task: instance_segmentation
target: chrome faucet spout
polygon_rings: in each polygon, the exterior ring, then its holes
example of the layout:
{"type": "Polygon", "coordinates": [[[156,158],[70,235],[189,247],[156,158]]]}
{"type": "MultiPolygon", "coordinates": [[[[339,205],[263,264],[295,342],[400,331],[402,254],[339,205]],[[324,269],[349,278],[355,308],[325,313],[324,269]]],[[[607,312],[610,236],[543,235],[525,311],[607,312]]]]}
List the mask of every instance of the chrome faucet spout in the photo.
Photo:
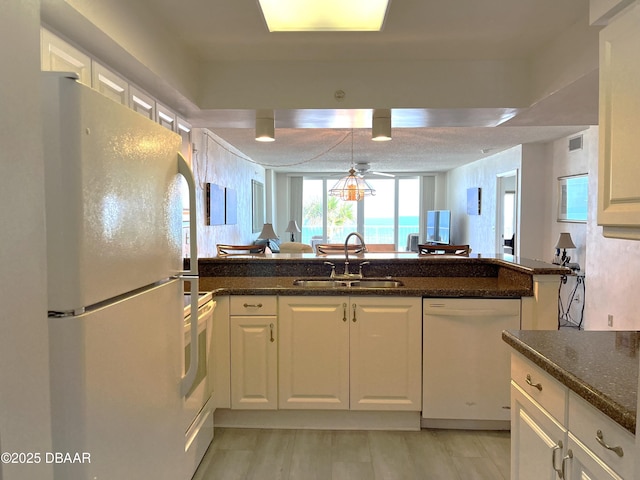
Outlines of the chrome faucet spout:
{"type": "MultiPolygon", "coordinates": [[[[353,236],[355,236],[359,239],[362,246],[362,251],[365,252],[367,251],[365,242],[363,236],[358,232],[352,232],[347,235],[344,245],[345,257],[345,263],[344,276],[350,276],[349,269],[349,262],[348,243],[349,239],[353,236]]],[[[355,276],[359,276],[356,273],[355,276]]],[[[361,276],[361,272],[359,275],[361,276]]]]}

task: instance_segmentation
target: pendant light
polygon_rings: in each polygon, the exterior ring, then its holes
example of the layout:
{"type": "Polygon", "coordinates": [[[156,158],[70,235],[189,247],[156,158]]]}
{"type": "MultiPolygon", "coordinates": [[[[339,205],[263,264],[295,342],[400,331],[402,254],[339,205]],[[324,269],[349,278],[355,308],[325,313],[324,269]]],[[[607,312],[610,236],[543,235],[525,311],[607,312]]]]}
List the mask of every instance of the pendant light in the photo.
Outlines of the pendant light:
{"type": "Polygon", "coordinates": [[[388,141],[392,139],[391,132],[391,109],[374,109],[372,116],[372,140],[377,141],[388,141]]]}
{"type": "Polygon", "coordinates": [[[348,175],[339,180],[329,191],[329,195],[338,197],[344,201],[360,201],[366,196],[373,196],[376,192],[365,180],[362,176],[358,175],[353,167],[354,163],[353,152],[353,128],[351,134],[351,167],[348,175]]]}
{"type": "Polygon", "coordinates": [[[270,142],[275,141],[275,123],[273,110],[259,110],[256,112],[255,133],[255,137],[256,141],[265,142],[270,142]]]}

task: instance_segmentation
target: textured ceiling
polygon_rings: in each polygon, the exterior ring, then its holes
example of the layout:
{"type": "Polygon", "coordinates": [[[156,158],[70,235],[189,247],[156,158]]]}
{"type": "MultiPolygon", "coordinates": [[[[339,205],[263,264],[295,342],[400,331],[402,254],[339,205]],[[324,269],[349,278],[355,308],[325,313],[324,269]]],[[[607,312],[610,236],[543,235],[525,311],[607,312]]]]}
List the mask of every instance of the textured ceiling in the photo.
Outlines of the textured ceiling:
{"type": "MultiPolygon", "coordinates": [[[[576,23],[587,18],[589,0],[392,0],[383,32],[293,33],[268,33],[256,0],[142,0],[166,33],[190,49],[202,62],[223,62],[290,61],[309,62],[363,60],[496,60],[529,58],[576,23]]],[[[428,172],[445,171],[522,143],[550,141],[576,132],[597,123],[597,70],[563,91],[552,93],[535,105],[519,110],[499,109],[415,109],[393,110],[393,141],[373,142],[370,138],[371,111],[353,110],[297,110],[275,111],[276,142],[262,143],[254,141],[254,112],[247,110],[202,110],[189,119],[195,126],[208,128],[252,160],[268,168],[290,172],[339,172],[348,169],[351,163],[369,162],[373,171],[396,172],[428,172]],[[353,142],[353,161],[351,150],[351,127],[355,127],[353,142]]]]}

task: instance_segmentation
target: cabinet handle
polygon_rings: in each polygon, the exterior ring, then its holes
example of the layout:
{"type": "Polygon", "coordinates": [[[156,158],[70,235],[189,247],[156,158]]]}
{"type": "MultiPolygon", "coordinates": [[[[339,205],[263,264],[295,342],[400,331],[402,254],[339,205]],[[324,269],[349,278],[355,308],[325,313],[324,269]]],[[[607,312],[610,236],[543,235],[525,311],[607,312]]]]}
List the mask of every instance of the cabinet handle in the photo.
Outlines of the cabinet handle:
{"type": "Polygon", "coordinates": [[[275,342],[274,333],[274,325],[272,322],[270,325],[270,342],[275,342]]]}
{"type": "Polygon", "coordinates": [[[573,458],[573,454],[571,449],[567,450],[567,455],[563,457],[562,461],[561,470],[558,474],[559,478],[562,479],[566,479],[566,463],[567,461],[572,459],[573,458]]]}
{"type": "Polygon", "coordinates": [[[352,320],[354,323],[357,321],[356,314],[356,307],[358,306],[354,303],[353,305],[352,303],[352,309],[353,313],[352,320]]]}
{"type": "Polygon", "coordinates": [[[557,468],[556,465],[556,453],[557,451],[561,451],[563,448],[563,444],[561,440],[559,440],[556,445],[552,448],[552,466],[553,468],[562,479],[562,470],[557,468]]]}
{"type": "Polygon", "coordinates": [[[343,322],[347,322],[347,304],[345,303],[343,303],[343,322]]]}
{"type": "Polygon", "coordinates": [[[619,457],[623,457],[624,453],[623,448],[620,446],[611,446],[607,444],[604,440],[602,431],[601,430],[597,430],[596,435],[596,439],[599,444],[606,449],[607,449],[616,453],[619,457]]]}
{"type": "Polygon", "coordinates": [[[244,308],[262,308],[262,303],[254,304],[249,304],[245,303],[243,304],[244,308]]]}
{"type": "Polygon", "coordinates": [[[534,384],[533,382],[530,374],[527,374],[526,379],[526,383],[531,386],[538,389],[540,391],[542,391],[542,385],[539,383],[534,384]]]}

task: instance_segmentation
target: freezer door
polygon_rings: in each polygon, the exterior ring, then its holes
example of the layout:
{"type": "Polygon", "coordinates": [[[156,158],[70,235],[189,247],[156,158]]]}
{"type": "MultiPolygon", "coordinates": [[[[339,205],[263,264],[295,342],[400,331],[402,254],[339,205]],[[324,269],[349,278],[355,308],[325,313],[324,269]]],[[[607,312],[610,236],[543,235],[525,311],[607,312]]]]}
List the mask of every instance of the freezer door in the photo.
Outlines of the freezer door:
{"type": "Polygon", "coordinates": [[[183,351],[183,297],[181,281],[175,280],[105,307],[75,317],[49,318],[50,338],[53,451],[62,452],[88,452],[91,457],[90,463],[55,464],[56,477],[67,480],[92,479],[126,479],[185,480],[192,477],[186,461],[183,397],[180,393],[183,351]]]}
{"type": "Polygon", "coordinates": [[[178,135],[65,76],[51,72],[43,72],[43,97],[46,211],[48,256],[48,284],[49,310],[59,312],[80,312],[82,308],[156,282],[181,272],[181,227],[182,209],[177,154],[182,140],[178,135]]]}

